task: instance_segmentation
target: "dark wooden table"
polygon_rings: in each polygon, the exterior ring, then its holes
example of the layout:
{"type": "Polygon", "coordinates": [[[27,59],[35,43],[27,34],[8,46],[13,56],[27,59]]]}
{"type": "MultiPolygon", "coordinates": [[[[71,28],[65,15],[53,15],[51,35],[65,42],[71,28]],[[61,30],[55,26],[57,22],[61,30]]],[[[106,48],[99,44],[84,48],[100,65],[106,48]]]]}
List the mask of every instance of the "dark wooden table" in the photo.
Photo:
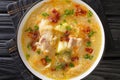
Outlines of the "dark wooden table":
{"type": "MultiPolygon", "coordinates": [[[[106,17],[107,17],[107,21],[109,25],[110,31],[112,35],[112,44],[110,49],[104,53],[103,58],[97,68],[93,71],[91,75],[93,75],[101,77],[105,79],[106,80],[120,80],[120,0],[101,0],[105,13],[106,17]]],[[[23,80],[21,77],[20,73],[17,69],[15,63],[14,65],[14,61],[10,56],[7,49],[7,45],[6,42],[12,38],[13,38],[15,33],[13,23],[11,19],[9,14],[7,12],[7,5],[10,3],[18,1],[16,0],[0,0],[0,80],[23,80]]]]}

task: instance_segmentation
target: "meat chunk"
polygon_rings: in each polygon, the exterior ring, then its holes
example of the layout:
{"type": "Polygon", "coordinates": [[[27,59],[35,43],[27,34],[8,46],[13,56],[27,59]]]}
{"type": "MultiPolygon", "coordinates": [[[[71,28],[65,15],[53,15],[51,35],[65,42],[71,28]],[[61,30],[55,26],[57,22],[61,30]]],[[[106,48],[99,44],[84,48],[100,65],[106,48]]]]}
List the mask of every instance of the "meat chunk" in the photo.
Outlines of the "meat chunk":
{"type": "Polygon", "coordinates": [[[72,48],[78,46],[76,47],[80,47],[82,43],[82,39],[80,38],[70,37],[68,44],[68,48],[72,48]]]}
{"type": "Polygon", "coordinates": [[[54,28],[50,25],[48,25],[48,20],[45,20],[43,18],[39,24],[39,32],[42,34],[43,31],[46,30],[52,30],[54,28]]]}
{"type": "Polygon", "coordinates": [[[44,32],[44,33],[41,37],[39,41],[39,42],[36,43],[38,50],[40,48],[42,51],[49,52],[53,50],[53,46],[52,48],[53,44],[52,42],[53,42],[55,38],[54,39],[53,35],[51,31],[48,31],[44,32]]]}

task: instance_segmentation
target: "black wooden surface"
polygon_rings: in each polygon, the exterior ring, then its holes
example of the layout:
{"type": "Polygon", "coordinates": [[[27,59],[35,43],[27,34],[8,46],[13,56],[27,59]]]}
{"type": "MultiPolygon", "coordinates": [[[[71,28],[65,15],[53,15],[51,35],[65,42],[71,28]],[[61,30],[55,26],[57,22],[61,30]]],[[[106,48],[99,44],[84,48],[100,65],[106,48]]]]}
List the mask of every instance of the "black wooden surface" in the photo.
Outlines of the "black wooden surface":
{"type": "MultiPolygon", "coordinates": [[[[93,75],[104,78],[106,80],[120,80],[120,0],[101,0],[105,13],[106,16],[108,21],[109,27],[110,28],[113,40],[111,48],[109,48],[109,51],[105,52],[103,58],[100,63],[98,67],[94,70],[90,76],[95,76],[93,75]]],[[[7,49],[7,45],[6,42],[12,38],[13,38],[15,33],[13,23],[11,19],[9,14],[7,12],[7,5],[10,3],[12,3],[18,0],[0,0],[0,80],[24,80],[21,77],[20,73],[17,69],[15,63],[14,65],[14,61],[10,56],[7,49]]],[[[37,80],[37,78],[34,79],[37,80]]]]}

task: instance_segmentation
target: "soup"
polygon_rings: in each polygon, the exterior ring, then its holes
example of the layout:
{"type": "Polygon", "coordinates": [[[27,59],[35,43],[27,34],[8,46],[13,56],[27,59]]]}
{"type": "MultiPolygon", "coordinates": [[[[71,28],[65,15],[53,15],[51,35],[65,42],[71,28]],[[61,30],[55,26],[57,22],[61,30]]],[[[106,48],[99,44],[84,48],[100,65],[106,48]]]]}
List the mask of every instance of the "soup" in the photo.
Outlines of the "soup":
{"type": "Polygon", "coordinates": [[[69,79],[81,75],[87,71],[93,64],[96,60],[99,54],[101,48],[102,40],[102,36],[100,26],[94,15],[92,11],[82,4],[79,4],[71,0],[48,0],[50,1],[44,3],[32,12],[29,16],[29,17],[25,23],[24,27],[22,30],[22,35],[21,39],[22,47],[25,57],[29,64],[33,69],[47,77],[54,79],[69,79]]]}

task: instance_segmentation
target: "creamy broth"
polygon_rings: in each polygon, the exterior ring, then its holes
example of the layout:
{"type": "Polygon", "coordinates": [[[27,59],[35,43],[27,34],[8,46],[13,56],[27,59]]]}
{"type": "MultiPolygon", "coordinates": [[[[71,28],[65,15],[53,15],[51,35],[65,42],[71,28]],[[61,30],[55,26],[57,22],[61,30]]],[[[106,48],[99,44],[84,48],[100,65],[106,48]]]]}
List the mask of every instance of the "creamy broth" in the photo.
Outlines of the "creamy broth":
{"type": "Polygon", "coordinates": [[[97,21],[93,13],[83,5],[76,3],[71,0],[57,0],[59,1],[54,0],[50,0],[50,1],[43,4],[38,8],[32,12],[28,19],[25,23],[24,27],[22,31],[22,48],[26,57],[27,60],[31,67],[43,75],[53,79],[69,79],[77,76],[82,74],[92,66],[98,56],[98,54],[100,51],[102,40],[101,31],[97,21]]]}

